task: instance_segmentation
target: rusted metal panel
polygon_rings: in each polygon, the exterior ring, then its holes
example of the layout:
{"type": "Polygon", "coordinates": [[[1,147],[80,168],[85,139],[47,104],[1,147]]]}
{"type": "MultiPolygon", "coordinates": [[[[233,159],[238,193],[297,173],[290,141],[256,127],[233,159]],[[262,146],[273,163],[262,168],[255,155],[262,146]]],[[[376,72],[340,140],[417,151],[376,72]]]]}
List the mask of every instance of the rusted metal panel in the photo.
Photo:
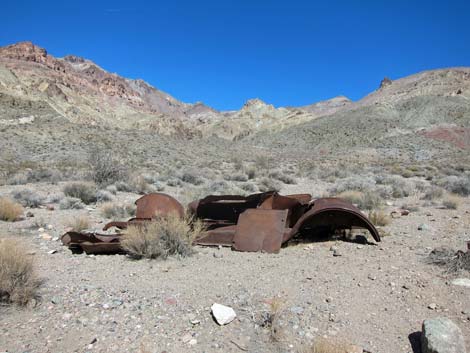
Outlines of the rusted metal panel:
{"type": "Polygon", "coordinates": [[[308,229],[313,229],[319,227],[329,227],[332,229],[340,229],[363,228],[367,229],[376,241],[380,243],[380,236],[376,228],[360,210],[351,203],[345,200],[338,198],[323,198],[315,200],[312,206],[297,222],[292,229],[290,233],[283,241],[286,241],[298,234],[303,230],[308,229]]]}
{"type": "Polygon", "coordinates": [[[63,234],[61,238],[63,245],[67,246],[74,252],[82,252],[84,251],[88,254],[100,254],[104,253],[111,254],[122,252],[120,245],[120,235],[116,234],[114,235],[100,234],[92,232],[72,232],[74,231],[63,234]]]}
{"type": "Polygon", "coordinates": [[[226,246],[231,247],[233,244],[236,229],[237,225],[229,225],[231,226],[220,227],[210,230],[206,231],[203,236],[195,240],[194,244],[200,245],[211,246],[226,246]]]}
{"type": "Polygon", "coordinates": [[[143,196],[134,203],[137,205],[136,214],[136,219],[153,219],[157,216],[166,216],[172,213],[177,213],[180,217],[184,217],[184,209],[182,205],[175,199],[167,194],[161,193],[152,193],[143,196]]]}
{"type": "Polygon", "coordinates": [[[251,209],[248,209],[240,215],[236,228],[234,239],[234,249],[240,251],[247,251],[254,252],[261,251],[269,253],[278,253],[281,247],[286,226],[287,216],[288,210],[251,209]]]}

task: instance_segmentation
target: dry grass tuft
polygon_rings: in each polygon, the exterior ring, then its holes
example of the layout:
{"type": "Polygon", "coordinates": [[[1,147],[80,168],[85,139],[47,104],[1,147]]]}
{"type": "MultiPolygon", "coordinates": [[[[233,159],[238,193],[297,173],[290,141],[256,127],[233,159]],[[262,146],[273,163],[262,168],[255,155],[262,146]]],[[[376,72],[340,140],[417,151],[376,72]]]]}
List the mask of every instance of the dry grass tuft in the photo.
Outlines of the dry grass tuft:
{"type": "Polygon", "coordinates": [[[360,191],[352,190],[348,190],[350,191],[345,191],[338,194],[336,197],[344,199],[354,204],[359,205],[361,204],[364,196],[364,194],[360,191]]]}
{"type": "Polygon", "coordinates": [[[8,239],[0,240],[0,303],[14,304],[21,305],[26,305],[29,301],[37,296],[37,291],[41,283],[37,278],[35,274],[33,261],[27,254],[23,247],[18,242],[8,239]]]}
{"type": "Polygon", "coordinates": [[[103,204],[100,209],[100,212],[102,216],[108,219],[121,219],[126,218],[135,214],[136,209],[135,205],[131,204],[126,205],[118,203],[109,202],[103,204]]]}
{"type": "Polygon", "coordinates": [[[460,206],[461,200],[459,196],[450,194],[452,195],[450,195],[446,196],[442,202],[443,206],[447,209],[456,209],[460,206]]]}
{"type": "Polygon", "coordinates": [[[374,210],[369,212],[369,220],[376,226],[385,226],[391,223],[391,218],[382,210],[374,210]]]}
{"type": "Polygon", "coordinates": [[[358,347],[342,341],[334,339],[319,338],[315,340],[314,344],[308,347],[301,348],[298,353],[355,353],[363,351],[358,347]]]}
{"type": "Polygon", "coordinates": [[[200,235],[203,230],[203,224],[199,221],[192,222],[192,219],[188,217],[181,219],[176,213],[169,216],[160,218],[155,221],[147,222],[142,224],[130,226],[122,236],[121,245],[123,249],[133,257],[138,259],[143,258],[153,259],[160,258],[165,259],[169,256],[176,255],[183,257],[189,256],[193,253],[192,242],[200,235]]]}
{"type": "Polygon", "coordinates": [[[275,297],[267,303],[269,306],[269,311],[263,313],[262,319],[261,326],[269,329],[271,339],[276,342],[280,342],[284,336],[280,323],[280,318],[285,308],[285,302],[284,298],[280,297],[275,297]]]}
{"type": "Polygon", "coordinates": [[[72,228],[72,230],[76,232],[80,232],[82,231],[90,228],[90,221],[88,217],[86,216],[78,216],[80,217],[75,218],[68,223],[68,226],[72,228]]]}
{"type": "Polygon", "coordinates": [[[13,222],[17,220],[22,216],[23,212],[23,207],[19,204],[14,202],[10,199],[6,198],[0,198],[0,220],[5,221],[13,222]]]}

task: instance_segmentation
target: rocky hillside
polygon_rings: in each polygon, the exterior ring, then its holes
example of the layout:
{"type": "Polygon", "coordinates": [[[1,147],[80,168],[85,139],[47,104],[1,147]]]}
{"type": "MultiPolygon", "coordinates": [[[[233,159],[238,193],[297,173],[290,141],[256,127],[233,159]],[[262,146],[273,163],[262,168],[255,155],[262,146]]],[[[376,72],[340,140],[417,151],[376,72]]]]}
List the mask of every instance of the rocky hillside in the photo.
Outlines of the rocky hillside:
{"type": "MultiPolygon", "coordinates": [[[[203,146],[207,146],[209,140],[216,151],[227,151],[216,146],[231,146],[238,151],[242,146],[298,156],[322,156],[340,153],[347,157],[353,152],[379,159],[408,157],[413,160],[429,160],[444,156],[465,155],[470,147],[470,68],[452,68],[427,71],[397,80],[384,79],[378,89],[355,103],[343,96],[303,107],[275,107],[258,99],[249,99],[239,111],[220,112],[199,102],[194,104],[184,103],[140,80],[126,79],[106,71],[89,60],[71,55],[57,59],[29,41],[0,48],[0,160],[47,160],[51,156],[80,156],[90,145],[109,139],[106,143],[119,149],[115,141],[126,141],[127,146],[138,139],[147,143],[125,153],[143,160],[171,152],[160,152],[159,142],[165,134],[171,141],[175,138],[196,141],[194,146],[202,146],[197,153],[205,154],[203,146]],[[150,152],[150,144],[156,144],[150,152]]],[[[167,151],[177,145],[169,141],[161,151],[167,151]]]]}

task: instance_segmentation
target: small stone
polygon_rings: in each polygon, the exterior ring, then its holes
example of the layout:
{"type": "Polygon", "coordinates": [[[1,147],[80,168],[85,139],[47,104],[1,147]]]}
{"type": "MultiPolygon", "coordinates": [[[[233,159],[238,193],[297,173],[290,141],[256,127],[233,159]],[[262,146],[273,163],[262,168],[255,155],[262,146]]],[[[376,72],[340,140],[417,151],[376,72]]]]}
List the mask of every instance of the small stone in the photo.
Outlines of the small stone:
{"type": "Polygon", "coordinates": [[[30,218],[34,217],[34,214],[30,211],[29,211],[25,214],[27,215],[25,216],[30,218]]]}
{"type": "Polygon", "coordinates": [[[194,338],[192,339],[187,343],[192,346],[192,345],[196,345],[197,344],[197,340],[194,338]]]}
{"type": "Polygon", "coordinates": [[[53,237],[47,233],[42,233],[41,235],[40,233],[40,238],[42,238],[44,240],[52,240],[53,237]]]}
{"type": "Polygon", "coordinates": [[[47,229],[50,230],[54,229],[53,228],[53,227],[50,223],[48,226],[47,224],[47,229]]]}
{"type": "Polygon", "coordinates": [[[303,313],[304,309],[301,307],[298,306],[290,308],[290,311],[295,314],[299,314],[299,315],[303,313]]]}
{"type": "Polygon", "coordinates": [[[432,303],[428,305],[428,308],[432,310],[435,310],[437,308],[437,304],[433,303],[432,303]]]}
{"type": "Polygon", "coordinates": [[[38,229],[39,234],[40,233],[42,233],[46,230],[42,227],[38,229]]]}
{"type": "Polygon", "coordinates": [[[336,250],[334,251],[333,252],[333,256],[338,257],[338,256],[342,256],[342,254],[338,251],[340,250],[336,250]]]}
{"type": "Polygon", "coordinates": [[[329,248],[331,249],[329,250],[333,252],[338,250],[338,247],[336,246],[332,246],[329,248]]]}
{"type": "Polygon", "coordinates": [[[53,254],[57,253],[57,250],[53,249],[55,250],[52,250],[48,251],[48,254],[53,254]]]}
{"type": "Polygon", "coordinates": [[[214,258],[223,258],[223,254],[222,253],[214,252],[213,255],[214,258]]]}
{"type": "Polygon", "coordinates": [[[455,279],[451,282],[453,285],[466,287],[469,288],[470,288],[470,279],[466,278],[458,278],[456,279],[455,279]]]}
{"type": "Polygon", "coordinates": [[[426,224],[421,224],[418,226],[418,230],[422,231],[426,231],[430,230],[430,227],[426,224]]]}
{"type": "Polygon", "coordinates": [[[227,324],[231,322],[236,318],[236,314],[234,310],[230,307],[216,303],[214,303],[211,307],[211,311],[213,316],[218,324],[222,326],[227,324]]]}
{"type": "Polygon", "coordinates": [[[422,325],[421,344],[421,349],[422,353],[466,353],[465,342],[462,333],[459,327],[448,318],[439,317],[436,318],[425,320],[422,325]]]}
{"type": "Polygon", "coordinates": [[[52,205],[46,205],[46,209],[49,211],[54,211],[55,209],[56,208],[52,205]]]}

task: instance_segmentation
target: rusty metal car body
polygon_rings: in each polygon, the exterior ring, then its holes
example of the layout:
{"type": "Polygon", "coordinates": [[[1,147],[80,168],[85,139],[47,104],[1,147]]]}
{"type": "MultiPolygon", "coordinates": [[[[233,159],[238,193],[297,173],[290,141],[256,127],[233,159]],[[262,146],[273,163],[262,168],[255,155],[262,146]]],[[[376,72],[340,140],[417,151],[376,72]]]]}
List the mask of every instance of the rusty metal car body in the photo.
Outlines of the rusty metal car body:
{"type": "MultiPolygon", "coordinates": [[[[239,251],[258,251],[270,253],[277,253],[282,246],[294,238],[303,237],[314,237],[320,234],[331,234],[337,231],[358,228],[367,229],[375,241],[380,242],[380,236],[376,228],[360,210],[348,201],[337,198],[328,198],[312,199],[310,194],[281,195],[272,191],[245,196],[233,195],[217,196],[213,195],[191,202],[188,206],[188,212],[193,218],[203,221],[206,230],[193,242],[198,245],[213,246],[228,246],[239,251]]],[[[184,217],[184,208],[177,200],[168,195],[160,193],[153,193],[144,196],[136,201],[137,208],[136,217],[124,222],[111,222],[105,225],[104,230],[114,227],[125,229],[132,224],[139,224],[175,213],[180,217],[184,217]]],[[[63,243],[76,251],[84,251],[88,253],[106,253],[119,252],[119,234],[108,235],[104,234],[68,232],[62,238],[63,243]]]]}

